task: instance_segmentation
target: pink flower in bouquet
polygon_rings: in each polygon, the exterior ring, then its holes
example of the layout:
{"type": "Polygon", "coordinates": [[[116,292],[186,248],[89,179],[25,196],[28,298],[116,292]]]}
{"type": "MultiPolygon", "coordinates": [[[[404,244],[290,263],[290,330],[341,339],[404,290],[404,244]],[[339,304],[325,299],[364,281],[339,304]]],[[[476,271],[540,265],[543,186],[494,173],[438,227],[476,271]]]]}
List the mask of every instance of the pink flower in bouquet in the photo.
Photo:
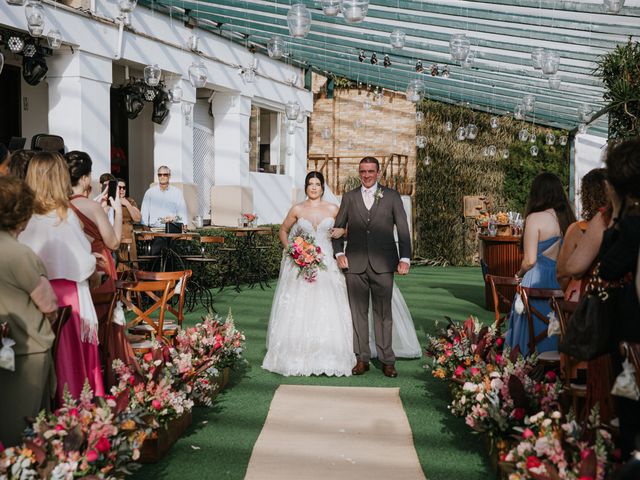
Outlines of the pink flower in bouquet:
{"type": "Polygon", "coordinates": [[[155,399],[153,400],[152,400],[151,404],[154,409],[159,410],[162,408],[162,404],[159,400],[155,399]]]}
{"type": "Polygon", "coordinates": [[[472,367],[471,370],[471,375],[474,376],[479,375],[480,373],[480,369],[476,367],[472,367]]]}
{"type": "Polygon", "coordinates": [[[580,480],[596,480],[591,476],[581,476],[577,479],[580,480]]]}
{"type": "Polygon", "coordinates": [[[86,452],[86,458],[88,462],[92,463],[98,460],[99,456],[98,452],[96,450],[92,449],[86,452]]]}
{"type": "Polygon", "coordinates": [[[504,341],[503,338],[500,337],[495,340],[496,347],[497,345],[498,347],[502,346],[504,341]]]}
{"type": "Polygon", "coordinates": [[[462,365],[459,365],[455,370],[454,372],[454,376],[459,377],[464,373],[465,369],[462,365]]]}
{"type": "Polygon", "coordinates": [[[513,418],[519,421],[523,419],[524,419],[526,413],[524,409],[525,408],[518,407],[513,410],[513,418]]]}
{"type": "Polygon", "coordinates": [[[554,382],[557,380],[557,376],[556,373],[550,370],[545,374],[545,378],[550,382],[554,382]]]}
{"type": "Polygon", "coordinates": [[[95,448],[101,453],[105,453],[109,452],[111,448],[111,444],[108,438],[104,436],[103,435],[96,443],[95,448]]]}
{"type": "Polygon", "coordinates": [[[453,342],[456,343],[460,343],[461,340],[460,336],[456,336],[453,338],[453,342]]]}
{"type": "Polygon", "coordinates": [[[593,450],[589,448],[585,448],[587,449],[583,449],[580,453],[581,459],[584,460],[588,457],[593,453],[593,450]]]}
{"type": "Polygon", "coordinates": [[[502,365],[502,355],[498,354],[496,354],[495,358],[496,362],[498,365],[502,365]]]}
{"type": "Polygon", "coordinates": [[[535,435],[533,431],[529,428],[527,428],[523,430],[522,435],[523,438],[527,439],[535,437],[535,435]]]}
{"type": "Polygon", "coordinates": [[[527,458],[526,465],[528,470],[531,470],[540,467],[542,463],[540,459],[535,456],[532,455],[527,458]]]}
{"type": "Polygon", "coordinates": [[[69,410],[69,416],[77,418],[78,416],[78,409],[74,407],[69,410]]]}
{"type": "Polygon", "coordinates": [[[143,358],[145,362],[150,363],[153,361],[153,353],[151,352],[147,352],[149,353],[144,354],[143,358]]]}

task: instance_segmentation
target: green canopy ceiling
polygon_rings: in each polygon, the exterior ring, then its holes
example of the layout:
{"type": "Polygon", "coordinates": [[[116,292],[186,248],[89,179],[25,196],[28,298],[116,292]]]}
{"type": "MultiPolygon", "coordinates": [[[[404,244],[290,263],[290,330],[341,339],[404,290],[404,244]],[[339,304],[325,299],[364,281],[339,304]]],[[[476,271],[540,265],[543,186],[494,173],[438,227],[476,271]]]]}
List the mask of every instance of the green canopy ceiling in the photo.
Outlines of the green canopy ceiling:
{"type": "MultiPolygon", "coordinates": [[[[199,27],[247,46],[265,50],[268,39],[277,34],[287,41],[289,55],[284,61],[308,67],[324,74],[329,73],[392,90],[404,91],[409,80],[419,78],[424,82],[429,98],[450,103],[468,102],[474,108],[501,113],[511,112],[525,94],[535,94],[537,108],[526,117],[540,123],[572,129],[578,124],[577,107],[586,102],[597,112],[603,106],[601,81],[593,74],[598,57],[633,37],[640,37],[640,2],[629,0],[618,14],[604,14],[603,3],[543,0],[437,0],[432,2],[397,0],[371,0],[366,20],[358,24],[347,24],[342,16],[328,17],[323,14],[320,2],[302,1],[312,13],[312,29],[306,39],[295,39],[289,35],[286,16],[291,4],[267,0],[208,0],[200,1],[178,0],[143,0],[148,7],[174,15],[186,15],[198,19],[199,27]],[[545,76],[531,65],[531,50],[536,47],[557,51],[561,58],[559,73],[563,83],[558,90],[551,89],[545,76]],[[475,65],[467,70],[450,59],[448,41],[454,33],[466,33],[476,57],[475,65]],[[406,44],[402,50],[391,49],[388,36],[395,28],[406,31],[406,44]],[[450,67],[450,77],[431,76],[431,64],[450,67]],[[415,65],[419,59],[425,67],[424,73],[416,73],[415,65]],[[385,69],[382,62],[386,53],[392,64],[385,69]],[[379,62],[372,66],[370,59],[374,51],[379,62]],[[358,56],[362,49],[366,59],[360,63],[358,56]]],[[[592,123],[593,131],[606,132],[606,117],[592,123]]]]}

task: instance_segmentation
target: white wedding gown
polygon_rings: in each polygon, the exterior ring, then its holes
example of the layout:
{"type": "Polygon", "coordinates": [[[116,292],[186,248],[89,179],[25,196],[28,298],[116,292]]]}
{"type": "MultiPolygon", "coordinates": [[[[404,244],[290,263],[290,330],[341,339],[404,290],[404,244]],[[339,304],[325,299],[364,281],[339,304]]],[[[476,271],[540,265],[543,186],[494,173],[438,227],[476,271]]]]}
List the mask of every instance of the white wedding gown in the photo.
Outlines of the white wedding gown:
{"type": "MultiPolygon", "coordinates": [[[[307,219],[300,218],[290,231],[290,238],[302,232],[312,234],[325,254],[324,262],[328,269],[318,271],[317,281],[310,283],[298,276],[298,268],[294,267],[288,255],[283,256],[279,278],[274,297],[267,336],[267,351],[262,367],[267,370],[288,376],[330,375],[349,376],[355,363],[355,356],[353,352],[353,330],[345,280],[334,258],[329,230],[334,226],[334,218],[326,217],[318,225],[316,230],[307,219]]],[[[410,312],[399,289],[394,283],[392,302],[393,325],[392,346],[396,357],[419,358],[422,353],[410,312]]],[[[371,355],[374,359],[377,355],[375,344],[372,315],[370,308],[369,323],[371,355]]]]}

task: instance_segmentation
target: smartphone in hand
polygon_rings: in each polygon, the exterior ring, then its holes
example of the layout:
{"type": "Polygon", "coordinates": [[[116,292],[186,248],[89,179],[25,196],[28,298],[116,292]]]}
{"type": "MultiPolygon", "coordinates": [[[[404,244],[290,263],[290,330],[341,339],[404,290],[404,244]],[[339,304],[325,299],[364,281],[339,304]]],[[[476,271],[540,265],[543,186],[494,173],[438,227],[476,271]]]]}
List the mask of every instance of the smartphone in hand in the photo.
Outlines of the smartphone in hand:
{"type": "Polygon", "coordinates": [[[116,180],[109,180],[108,183],[108,198],[112,198],[115,199],[118,194],[118,181],[116,180]]]}

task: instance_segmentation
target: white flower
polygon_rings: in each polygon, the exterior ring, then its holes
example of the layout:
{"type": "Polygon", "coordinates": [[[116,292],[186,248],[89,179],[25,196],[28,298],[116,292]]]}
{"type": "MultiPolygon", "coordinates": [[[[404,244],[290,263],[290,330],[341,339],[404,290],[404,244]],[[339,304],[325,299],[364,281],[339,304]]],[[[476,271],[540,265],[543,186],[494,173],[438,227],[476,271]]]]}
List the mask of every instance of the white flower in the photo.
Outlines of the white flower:
{"type": "Polygon", "coordinates": [[[478,402],[482,402],[484,398],[484,394],[482,393],[478,393],[476,396],[476,401],[478,402]]]}
{"type": "Polygon", "coordinates": [[[560,419],[561,417],[561,413],[559,411],[555,411],[551,413],[551,418],[556,419],[560,419]]]}
{"type": "Polygon", "coordinates": [[[552,424],[552,419],[548,418],[545,418],[542,423],[542,427],[547,428],[552,424]]]}
{"type": "Polygon", "coordinates": [[[478,391],[478,385],[472,382],[465,382],[463,385],[463,391],[466,391],[474,393],[478,391]]]}
{"type": "Polygon", "coordinates": [[[503,381],[499,378],[495,378],[493,379],[492,379],[490,384],[492,390],[496,391],[500,390],[503,386],[503,381]]]}

